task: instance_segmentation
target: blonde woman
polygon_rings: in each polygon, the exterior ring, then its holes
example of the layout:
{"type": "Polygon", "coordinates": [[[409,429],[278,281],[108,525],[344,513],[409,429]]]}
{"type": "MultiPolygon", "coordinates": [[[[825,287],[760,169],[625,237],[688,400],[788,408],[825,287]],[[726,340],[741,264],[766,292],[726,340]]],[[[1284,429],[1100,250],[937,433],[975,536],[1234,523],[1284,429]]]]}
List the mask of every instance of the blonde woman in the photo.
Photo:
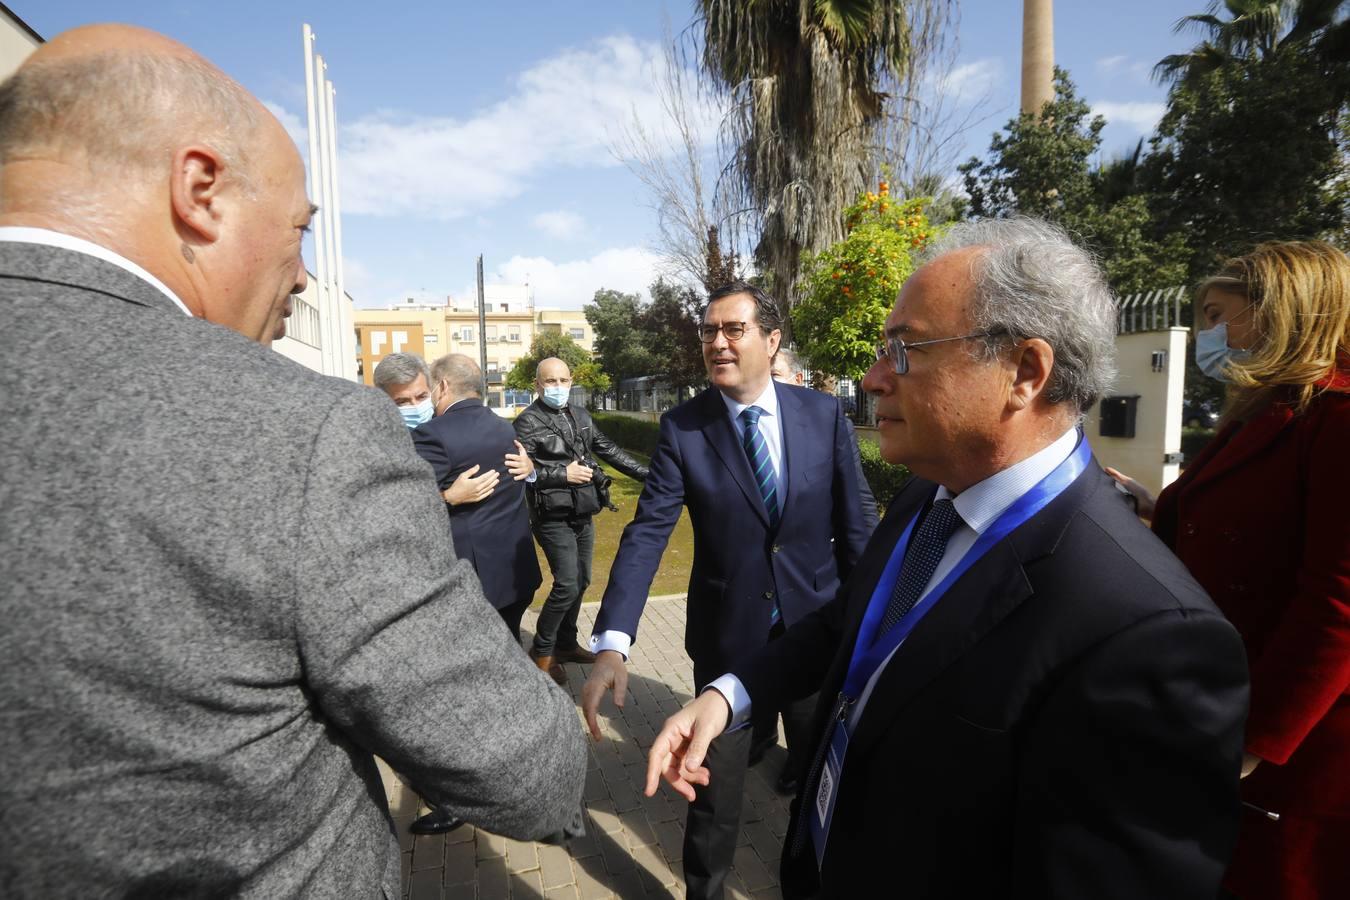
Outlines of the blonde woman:
{"type": "Polygon", "coordinates": [[[1267,243],[1227,263],[1197,293],[1197,362],[1207,374],[1230,383],[1228,406],[1216,437],[1154,504],[1137,483],[1112,471],[1140,500],[1140,510],[1242,634],[1248,653],[1252,688],[1243,770],[1243,806],[1240,836],[1225,884],[1239,899],[1350,897],[1350,260],[1340,251],[1322,242],[1267,243]]]}

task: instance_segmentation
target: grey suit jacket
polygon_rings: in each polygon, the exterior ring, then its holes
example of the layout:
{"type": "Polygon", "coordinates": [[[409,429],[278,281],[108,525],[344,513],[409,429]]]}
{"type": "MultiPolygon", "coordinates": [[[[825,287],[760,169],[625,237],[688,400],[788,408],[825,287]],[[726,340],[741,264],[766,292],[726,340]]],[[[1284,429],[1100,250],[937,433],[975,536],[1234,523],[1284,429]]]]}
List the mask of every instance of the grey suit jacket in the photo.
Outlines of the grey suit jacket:
{"type": "Polygon", "coordinates": [[[437,487],[388,399],[371,388],[317,375],[226,329],[186,316],[153,287],[119,268],[79,253],[32,245],[0,242],[0,468],[0,894],[6,897],[107,896],[399,896],[400,854],[373,755],[382,756],[430,801],[496,833],[527,840],[579,832],[586,748],[573,703],[527,660],[483,595],[470,565],[455,559],[437,487]]]}

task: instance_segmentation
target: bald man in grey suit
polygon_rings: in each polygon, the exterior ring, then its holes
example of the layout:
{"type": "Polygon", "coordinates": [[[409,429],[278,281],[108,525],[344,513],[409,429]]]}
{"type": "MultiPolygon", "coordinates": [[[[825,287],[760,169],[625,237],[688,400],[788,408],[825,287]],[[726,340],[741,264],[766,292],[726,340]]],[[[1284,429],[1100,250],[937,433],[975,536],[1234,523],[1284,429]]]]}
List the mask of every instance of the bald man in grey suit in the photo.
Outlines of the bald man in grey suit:
{"type": "Polygon", "coordinates": [[[456,560],[431,471],[415,453],[394,407],[376,390],[311,373],[267,349],[306,278],[298,249],[311,213],[301,160],[280,125],[248,94],[187,48],[138,28],[97,26],[66,33],[40,48],[0,90],[0,321],[3,484],[0,499],[0,889],[6,896],[400,896],[400,851],[373,756],[383,757],[430,801],[491,831],[521,839],[559,839],[580,830],[585,747],[573,705],[524,655],[484,597],[469,563],[456,560]],[[40,377],[20,360],[45,360],[60,377],[40,377]]]}

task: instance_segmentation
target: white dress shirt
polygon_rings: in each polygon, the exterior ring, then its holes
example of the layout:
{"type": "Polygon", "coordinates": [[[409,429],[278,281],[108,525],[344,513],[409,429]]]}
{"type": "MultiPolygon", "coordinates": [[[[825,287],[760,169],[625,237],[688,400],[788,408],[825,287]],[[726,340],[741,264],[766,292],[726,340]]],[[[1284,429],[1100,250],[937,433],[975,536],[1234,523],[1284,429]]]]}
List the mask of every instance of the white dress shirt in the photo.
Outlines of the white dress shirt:
{"type": "Polygon", "coordinates": [[[77,252],[97,258],[116,266],[146,282],[161,292],[186,314],[192,315],[185,303],[162,282],[139,265],[104,247],[84,239],[47,229],[15,226],[0,227],[0,242],[12,242],[38,244],[77,252]]]}
{"type": "MultiPolygon", "coordinates": [[[[1078,432],[1075,426],[1051,444],[1029,457],[954,495],[945,487],[939,486],[933,501],[951,499],[961,521],[948,540],[944,553],[920,597],[920,601],[946,578],[986,530],[1015,502],[1068,458],[1077,446],[1078,432]]],[[[728,700],[733,716],[727,730],[743,726],[750,720],[751,702],[745,687],[736,676],[728,673],[713,681],[708,687],[719,691],[728,700]]],[[[872,675],[850,713],[849,723],[852,728],[865,705],[877,680],[892,658],[898,645],[872,675]]]]}
{"type": "MultiPolygon", "coordinates": [[[[740,445],[743,446],[745,425],[740,418],[741,413],[750,406],[758,406],[762,412],[757,427],[767,449],[774,472],[777,503],[780,511],[784,509],[787,495],[787,481],[784,464],[782,422],[778,410],[778,400],[774,383],[771,379],[763,392],[751,402],[742,404],[723,393],[721,395],[740,445]]],[[[620,653],[627,659],[632,643],[632,636],[616,630],[610,630],[590,637],[590,650],[596,653],[606,650],[614,650],[620,653]]]]}

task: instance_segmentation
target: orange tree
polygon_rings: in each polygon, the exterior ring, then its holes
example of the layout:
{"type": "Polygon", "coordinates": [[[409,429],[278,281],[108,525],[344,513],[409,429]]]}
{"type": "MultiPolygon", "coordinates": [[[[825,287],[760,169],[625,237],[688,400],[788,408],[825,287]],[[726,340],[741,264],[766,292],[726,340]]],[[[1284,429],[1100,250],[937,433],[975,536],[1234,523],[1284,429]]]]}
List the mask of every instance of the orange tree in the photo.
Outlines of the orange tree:
{"type": "Polygon", "coordinates": [[[845,239],[804,260],[801,299],[792,312],[793,337],[811,369],[860,381],[873,362],[885,321],[902,283],[915,270],[914,257],[935,236],[935,229],[924,214],[930,199],[896,200],[889,195],[887,182],[881,182],[878,191],[867,193],[845,211],[845,239]]]}

